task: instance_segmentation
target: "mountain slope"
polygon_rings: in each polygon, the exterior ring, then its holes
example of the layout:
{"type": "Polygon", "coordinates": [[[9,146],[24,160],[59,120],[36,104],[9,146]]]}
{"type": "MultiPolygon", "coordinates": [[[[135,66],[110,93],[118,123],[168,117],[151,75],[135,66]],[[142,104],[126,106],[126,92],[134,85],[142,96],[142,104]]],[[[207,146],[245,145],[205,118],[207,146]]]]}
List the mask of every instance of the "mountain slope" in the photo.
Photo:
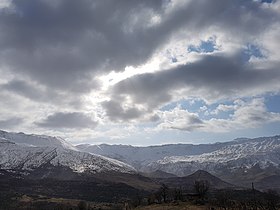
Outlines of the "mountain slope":
{"type": "Polygon", "coordinates": [[[274,180],[280,175],[280,136],[278,136],[254,138],[254,139],[243,138],[224,143],[206,144],[199,145],[181,144],[144,147],[137,147],[121,145],[77,145],[78,149],[114,158],[130,164],[140,171],[147,174],[151,174],[157,171],[161,171],[179,176],[186,176],[191,174],[198,170],[204,170],[230,183],[234,183],[244,187],[250,187],[252,182],[255,182],[257,187],[264,187],[261,189],[267,189],[268,186],[273,187],[274,180]],[[272,177],[271,179],[266,177],[272,177]]]}
{"type": "Polygon", "coordinates": [[[54,166],[60,166],[67,167],[77,173],[97,173],[115,171],[122,173],[135,173],[135,169],[127,164],[105,157],[78,151],[70,144],[61,139],[53,137],[32,135],[26,135],[22,133],[11,133],[0,131],[0,169],[20,171],[27,174],[34,170],[47,164],[50,164],[54,166]]]}
{"type": "Polygon", "coordinates": [[[95,154],[97,154],[115,159],[116,159],[129,164],[141,171],[143,167],[147,165],[152,162],[162,159],[166,157],[174,156],[195,155],[199,155],[208,152],[215,151],[230,143],[226,142],[225,143],[205,144],[196,145],[188,144],[173,144],[157,146],[140,147],[136,147],[128,145],[110,145],[106,144],[96,145],[85,144],[77,145],[76,148],[81,151],[89,152],[95,154]]]}
{"type": "Polygon", "coordinates": [[[235,188],[235,186],[220,179],[207,172],[202,170],[199,170],[188,176],[182,177],[172,177],[164,179],[158,179],[160,182],[172,187],[177,188],[185,189],[190,191],[194,190],[194,185],[196,181],[207,181],[209,184],[209,188],[210,190],[217,189],[224,189],[235,188]]]}
{"type": "Polygon", "coordinates": [[[133,166],[140,171],[149,172],[160,170],[182,176],[187,175],[199,169],[210,170],[217,168],[227,164],[229,169],[240,168],[240,167],[251,168],[257,163],[263,168],[270,166],[278,167],[280,163],[279,153],[280,147],[280,136],[275,136],[273,137],[263,137],[252,139],[243,138],[228,142],[211,144],[192,145],[190,144],[180,144],[144,147],[136,147],[124,145],[109,145],[105,144],[97,145],[79,145],[75,147],[80,150],[113,158],[127,163],[133,166]]]}
{"type": "Polygon", "coordinates": [[[70,179],[91,176],[101,180],[121,182],[135,186],[142,186],[152,189],[155,185],[148,180],[138,175],[136,169],[147,177],[172,178],[173,174],[179,176],[187,176],[199,170],[204,170],[230,183],[234,183],[240,186],[250,187],[251,182],[255,182],[256,186],[265,187],[272,186],[273,183],[277,181],[280,174],[280,136],[268,137],[263,137],[252,139],[237,139],[230,142],[210,144],[193,145],[189,144],[180,144],[156,146],[144,147],[136,147],[124,145],[79,145],[75,147],[61,138],[36,135],[28,135],[21,133],[9,133],[4,131],[0,131],[0,169],[35,178],[61,177],[61,179],[70,179]]]}
{"type": "MultiPolygon", "coordinates": [[[[158,189],[160,186],[150,179],[137,174],[137,172],[132,166],[114,159],[86,152],[79,151],[71,144],[60,138],[46,136],[32,135],[28,135],[21,133],[10,133],[2,131],[0,133],[0,176],[1,180],[13,180],[17,183],[16,179],[26,180],[26,182],[30,182],[30,186],[26,185],[23,190],[27,190],[32,192],[32,186],[42,179],[47,180],[54,180],[50,182],[61,184],[61,182],[65,182],[69,189],[64,190],[72,190],[71,183],[79,183],[84,188],[76,192],[80,194],[87,193],[87,183],[97,185],[104,188],[99,194],[101,198],[103,192],[112,191],[117,191],[122,189],[113,189],[121,186],[125,189],[134,189],[134,191],[150,191],[158,189]]],[[[48,190],[44,190],[44,194],[49,194],[48,190]]],[[[52,186],[55,188],[55,184],[52,186]]]]}
{"type": "Polygon", "coordinates": [[[155,170],[157,171],[154,171],[150,173],[141,173],[142,175],[147,177],[154,178],[166,178],[177,177],[176,175],[169,173],[159,170],[155,170]]]}
{"type": "Polygon", "coordinates": [[[23,145],[31,147],[51,147],[69,149],[73,150],[77,150],[73,145],[63,139],[59,137],[54,137],[43,135],[28,134],[8,132],[0,130],[0,138],[13,142],[19,145],[23,145]]]}
{"type": "Polygon", "coordinates": [[[219,174],[219,171],[226,170],[230,172],[237,171],[241,169],[245,172],[253,167],[257,164],[263,169],[270,167],[274,167],[279,168],[280,160],[280,136],[273,137],[259,138],[254,139],[238,141],[234,141],[231,145],[227,145],[215,151],[198,155],[172,156],[166,157],[160,160],[151,163],[146,166],[145,170],[153,171],[156,170],[163,170],[170,173],[174,173],[178,175],[186,175],[199,169],[206,170],[215,174],[219,174]]]}

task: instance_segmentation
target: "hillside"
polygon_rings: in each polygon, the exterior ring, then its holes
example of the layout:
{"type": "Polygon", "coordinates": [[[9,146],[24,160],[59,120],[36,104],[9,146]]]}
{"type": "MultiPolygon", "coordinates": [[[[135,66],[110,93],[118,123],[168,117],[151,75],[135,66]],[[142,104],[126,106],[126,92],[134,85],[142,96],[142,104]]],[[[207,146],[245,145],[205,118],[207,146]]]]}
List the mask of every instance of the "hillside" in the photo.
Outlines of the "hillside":
{"type": "Polygon", "coordinates": [[[196,181],[205,181],[209,184],[209,188],[210,190],[219,189],[232,189],[237,188],[237,187],[218,178],[207,172],[202,170],[199,170],[195,172],[194,173],[184,177],[173,177],[162,179],[158,179],[159,182],[166,184],[166,185],[174,188],[181,189],[189,191],[194,191],[194,185],[196,181]]]}
{"type": "MultiPolygon", "coordinates": [[[[28,135],[21,133],[11,133],[0,131],[0,167],[1,171],[0,175],[1,179],[23,179],[32,186],[36,180],[48,179],[65,182],[69,185],[72,182],[82,182],[86,187],[87,183],[93,183],[111,187],[117,184],[122,184],[132,188],[137,191],[140,190],[153,190],[158,188],[158,185],[151,180],[138,174],[134,168],[127,164],[114,159],[77,150],[73,145],[60,138],[34,135],[28,135]]],[[[30,185],[26,184],[26,189],[28,189],[30,185]]],[[[17,183],[16,180],[11,182],[17,183]]]]}
{"type": "Polygon", "coordinates": [[[191,174],[198,170],[205,170],[231,183],[235,183],[241,186],[250,187],[251,182],[259,182],[264,179],[269,183],[256,185],[263,189],[267,189],[268,186],[272,186],[268,179],[263,178],[280,175],[280,136],[273,136],[271,137],[261,137],[252,139],[244,138],[222,143],[194,145],[188,144],[180,144],[144,147],[137,147],[122,145],[78,145],[77,148],[81,150],[117,159],[127,163],[131,165],[140,171],[148,174],[157,171],[161,171],[179,176],[186,176],[191,174]]]}

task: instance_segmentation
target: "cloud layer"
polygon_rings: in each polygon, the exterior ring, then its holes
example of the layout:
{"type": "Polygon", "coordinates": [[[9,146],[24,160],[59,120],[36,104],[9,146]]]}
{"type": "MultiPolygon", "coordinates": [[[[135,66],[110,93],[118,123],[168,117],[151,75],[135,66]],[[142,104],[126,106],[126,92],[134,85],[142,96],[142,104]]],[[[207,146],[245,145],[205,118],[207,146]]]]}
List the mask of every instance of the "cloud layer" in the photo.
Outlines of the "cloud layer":
{"type": "MultiPolygon", "coordinates": [[[[226,107],[228,108],[222,110],[225,111],[233,110],[233,114],[230,115],[228,119],[223,119],[214,117],[209,120],[201,120],[197,113],[191,113],[178,107],[170,111],[165,111],[160,113],[162,121],[157,127],[161,129],[167,128],[168,129],[173,129],[184,130],[189,132],[193,131],[214,132],[228,132],[234,130],[240,130],[248,128],[256,128],[263,124],[280,121],[280,113],[269,112],[266,108],[265,103],[263,98],[257,98],[247,102],[239,100],[235,101],[234,105],[226,107]]],[[[221,110],[221,105],[216,109],[221,110]]]]}
{"type": "Polygon", "coordinates": [[[91,117],[86,115],[82,113],[77,112],[69,113],[62,113],[58,112],[48,116],[48,117],[40,122],[37,122],[36,124],[42,127],[49,128],[56,128],[58,129],[63,128],[70,129],[89,128],[93,128],[97,126],[97,122],[92,119],[91,117]]]}
{"type": "Polygon", "coordinates": [[[271,112],[266,97],[278,97],[280,90],[280,58],[279,54],[280,14],[280,0],[269,2],[258,0],[229,0],[225,1],[215,0],[158,0],[154,1],[146,0],[95,1],[87,0],[11,0],[0,4],[0,98],[0,129],[22,129],[27,132],[47,132],[51,130],[57,134],[62,130],[70,137],[76,128],[81,130],[80,136],[93,138],[103,132],[106,135],[122,128],[124,132],[136,133],[143,127],[153,130],[179,130],[183,133],[201,132],[210,133],[214,131],[229,132],[236,129],[261,127],[268,123],[279,123],[279,110],[271,112]],[[183,105],[194,99],[203,101],[203,105],[194,110],[183,105]],[[245,102],[241,105],[234,103],[239,100],[245,102]],[[132,126],[137,129],[125,129],[132,126]],[[221,117],[228,112],[232,114],[221,117]],[[208,108],[215,105],[215,109],[208,108]]]}

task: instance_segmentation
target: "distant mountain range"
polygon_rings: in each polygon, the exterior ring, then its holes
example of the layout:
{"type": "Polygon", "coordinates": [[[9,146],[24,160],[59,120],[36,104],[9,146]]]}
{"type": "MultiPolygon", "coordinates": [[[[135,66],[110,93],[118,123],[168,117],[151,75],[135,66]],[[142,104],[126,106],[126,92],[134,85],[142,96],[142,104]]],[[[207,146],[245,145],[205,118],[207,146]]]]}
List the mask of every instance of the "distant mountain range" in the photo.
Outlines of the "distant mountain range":
{"type": "Polygon", "coordinates": [[[280,135],[269,137],[261,137],[252,139],[244,138],[234,140],[229,142],[209,144],[191,145],[193,144],[174,144],[158,146],[141,147],[137,147],[122,145],[109,145],[105,144],[97,145],[89,145],[87,144],[75,146],[80,150],[113,158],[129,164],[139,171],[147,173],[151,173],[158,170],[178,176],[186,176],[198,170],[205,170],[229,182],[238,184],[246,187],[250,187],[252,182],[256,182],[256,185],[261,188],[267,188],[280,187],[274,185],[264,184],[265,180],[272,182],[279,182],[280,168],[280,135]]]}
{"type": "Polygon", "coordinates": [[[184,183],[185,186],[193,184],[192,174],[203,176],[215,186],[221,188],[226,188],[234,186],[246,187],[250,187],[253,181],[258,189],[272,189],[280,190],[280,136],[253,138],[255,139],[237,139],[229,142],[209,144],[191,145],[193,144],[174,144],[158,146],[138,147],[126,145],[109,145],[105,144],[97,145],[93,145],[83,144],[75,146],[61,138],[38,135],[29,135],[22,133],[11,133],[0,130],[0,178],[3,176],[25,177],[31,179],[44,179],[49,178],[63,180],[93,180],[96,182],[102,182],[121,183],[142,190],[150,190],[158,188],[161,183],[168,183],[174,186],[179,183],[184,183]]]}

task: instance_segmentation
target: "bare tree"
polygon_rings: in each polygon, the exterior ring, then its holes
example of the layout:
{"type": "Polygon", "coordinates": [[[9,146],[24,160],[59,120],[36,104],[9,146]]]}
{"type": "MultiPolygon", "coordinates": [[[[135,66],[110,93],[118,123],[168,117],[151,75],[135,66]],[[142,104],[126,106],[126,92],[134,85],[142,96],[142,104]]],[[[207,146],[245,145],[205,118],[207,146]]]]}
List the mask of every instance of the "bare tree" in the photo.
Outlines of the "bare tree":
{"type": "Polygon", "coordinates": [[[163,199],[164,203],[168,202],[167,201],[168,191],[169,190],[167,186],[164,184],[162,184],[160,191],[161,191],[161,195],[163,199]]]}
{"type": "Polygon", "coordinates": [[[183,195],[182,190],[180,187],[179,189],[175,188],[174,193],[174,200],[178,200],[183,201],[183,195]]]}

